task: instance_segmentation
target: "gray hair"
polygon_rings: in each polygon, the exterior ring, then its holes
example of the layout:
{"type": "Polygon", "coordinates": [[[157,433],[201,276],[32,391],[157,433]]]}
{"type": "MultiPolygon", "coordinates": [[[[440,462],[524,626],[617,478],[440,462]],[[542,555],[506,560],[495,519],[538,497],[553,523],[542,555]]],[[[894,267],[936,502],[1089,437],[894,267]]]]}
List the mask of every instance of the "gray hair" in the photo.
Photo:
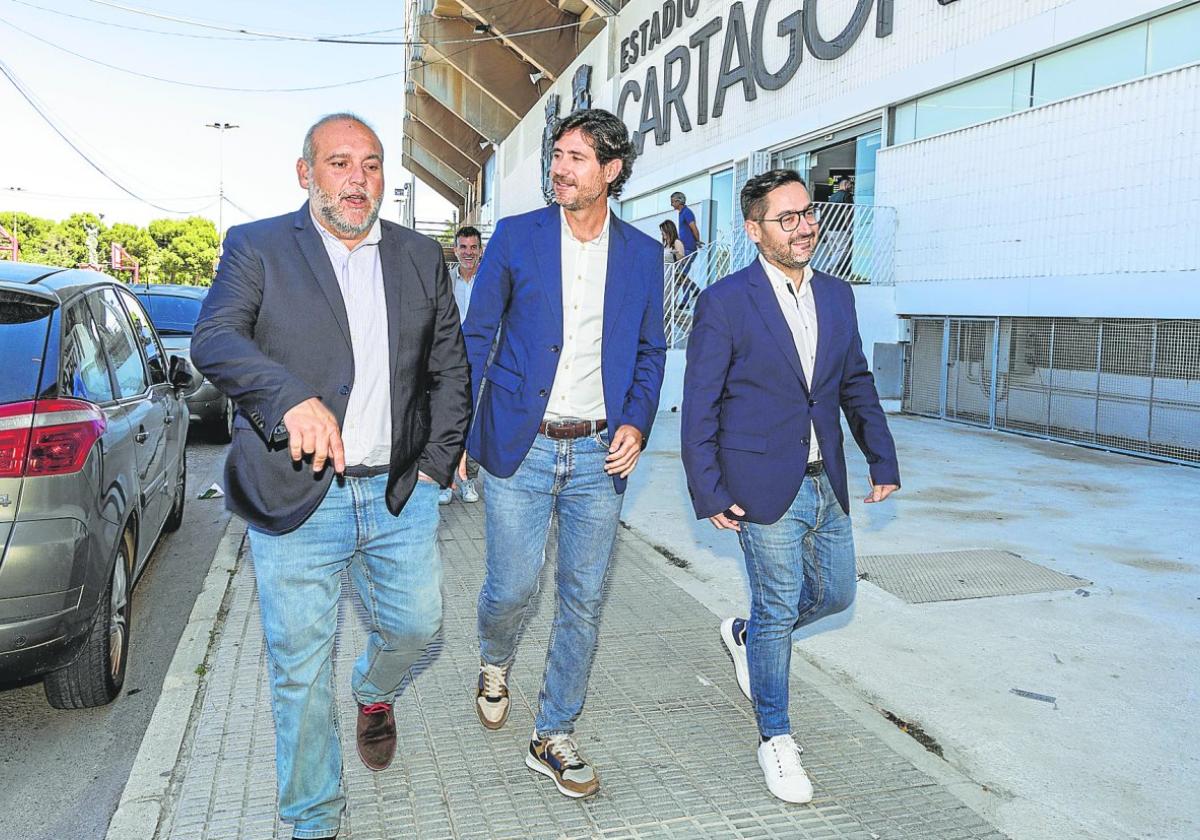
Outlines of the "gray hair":
{"type": "Polygon", "coordinates": [[[671,194],[670,199],[672,202],[677,200],[682,203],[686,204],[686,195],[682,192],[677,191],[671,194]]]}
{"type": "Polygon", "coordinates": [[[304,138],[302,149],[302,159],[311,167],[315,165],[315,150],[314,137],[316,132],[323,126],[329,123],[339,121],[349,121],[358,123],[375,135],[378,142],[378,135],[372,125],[360,116],[351,112],[341,112],[325,115],[315,122],[307,131],[304,138]]]}

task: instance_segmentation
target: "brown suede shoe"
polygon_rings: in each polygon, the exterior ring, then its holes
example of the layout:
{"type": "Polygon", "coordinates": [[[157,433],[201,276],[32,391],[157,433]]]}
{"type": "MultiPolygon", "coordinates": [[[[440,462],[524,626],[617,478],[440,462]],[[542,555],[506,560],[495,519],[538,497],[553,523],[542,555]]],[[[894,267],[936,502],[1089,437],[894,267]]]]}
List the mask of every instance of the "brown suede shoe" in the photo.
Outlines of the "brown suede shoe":
{"type": "Polygon", "coordinates": [[[358,704],[359,712],[357,720],[357,748],[360,758],[366,767],[374,771],[382,771],[389,766],[394,755],[397,739],[393,708],[391,704],[383,703],[358,704]]]}

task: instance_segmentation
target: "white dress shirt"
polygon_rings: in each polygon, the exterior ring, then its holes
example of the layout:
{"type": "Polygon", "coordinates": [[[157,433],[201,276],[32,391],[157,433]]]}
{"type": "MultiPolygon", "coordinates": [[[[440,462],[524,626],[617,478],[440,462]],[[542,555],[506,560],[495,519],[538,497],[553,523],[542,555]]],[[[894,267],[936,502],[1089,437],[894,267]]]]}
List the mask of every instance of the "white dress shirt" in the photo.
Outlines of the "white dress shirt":
{"type": "MultiPolygon", "coordinates": [[[[781,271],[760,255],[759,260],[766,273],[793,338],[805,377],[811,390],[812,386],[818,338],[818,325],[816,304],[811,290],[812,268],[806,265],[799,290],[794,290],[788,277],[781,271]]],[[[810,421],[808,462],[821,460],[815,428],[810,421]]]]}
{"type": "Polygon", "coordinates": [[[576,239],[569,226],[565,212],[560,208],[562,260],[563,343],[545,417],[551,419],[572,417],[588,420],[598,420],[606,417],[601,366],[601,347],[603,328],[603,312],[607,270],[611,212],[606,213],[604,225],[597,238],[587,242],[576,239]]]}
{"type": "Polygon", "coordinates": [[[459,265],[455,264],[448,269],[453,282],[454,294],[460,317],[460,325],[466,318],[473,289],[473,283],[477,273],[470,280],[462,279],[459,265]]]}
{"type": "Polygon", "coordinates": [[[377,220],[365,239],[350,250],[313,217],[313,222],[322,239],[343,297],[350,329],[355,375],[341,432],[347,465],[383,466],[391,462],[391,420],[390,355],[388,337],[388,317],[378,244],[381,238],[381,223],[377,220]]]}

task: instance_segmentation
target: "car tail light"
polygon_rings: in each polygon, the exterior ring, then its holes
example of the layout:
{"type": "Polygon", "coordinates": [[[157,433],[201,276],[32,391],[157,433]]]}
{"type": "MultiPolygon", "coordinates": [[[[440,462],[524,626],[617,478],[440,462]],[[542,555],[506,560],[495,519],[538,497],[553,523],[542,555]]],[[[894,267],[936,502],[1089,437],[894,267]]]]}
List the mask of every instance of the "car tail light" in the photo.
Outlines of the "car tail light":
{"type": "Polygon", "coordinates": [[[31,477],[69,474],[80,471],[94,445],[106,429],[105,417],[98,407],[85,401],[68,399],[47,399],[0,405],[0,478],[31,477]]]}

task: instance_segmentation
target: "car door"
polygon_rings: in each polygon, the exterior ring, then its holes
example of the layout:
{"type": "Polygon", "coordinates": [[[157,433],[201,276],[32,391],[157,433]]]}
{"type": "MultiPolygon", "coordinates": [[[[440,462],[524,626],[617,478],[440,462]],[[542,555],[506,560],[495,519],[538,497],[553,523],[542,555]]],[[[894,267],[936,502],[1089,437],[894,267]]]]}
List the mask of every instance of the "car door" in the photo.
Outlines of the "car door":
{"type": "Polygon", "coordinates": [[[161,491],[164,519],[170,512],[179,474],[183,468],[184,451],[187,428],[187,413],[186,404],[175,387],[169,383],[169,357],[142,301],[126,289],[118,288],[119,295],[126,308],[141,345],[151,380],[151,398],[161,410],[164,433],[163,480],[161,491]]]}
{"type": "Polygon", "coordinates": [[[154,384],[136,333],[114,287],[105,287],[88,296],[95,320],[104,345],[117,388],[118,397],[133,435],[137,474],[135,503],[141,518],[137,565],[143,564],[167,514],[167,506],[162,499],[166,464],[166,413],[163,399],[156,391],[160,386],[154,384]]]}

